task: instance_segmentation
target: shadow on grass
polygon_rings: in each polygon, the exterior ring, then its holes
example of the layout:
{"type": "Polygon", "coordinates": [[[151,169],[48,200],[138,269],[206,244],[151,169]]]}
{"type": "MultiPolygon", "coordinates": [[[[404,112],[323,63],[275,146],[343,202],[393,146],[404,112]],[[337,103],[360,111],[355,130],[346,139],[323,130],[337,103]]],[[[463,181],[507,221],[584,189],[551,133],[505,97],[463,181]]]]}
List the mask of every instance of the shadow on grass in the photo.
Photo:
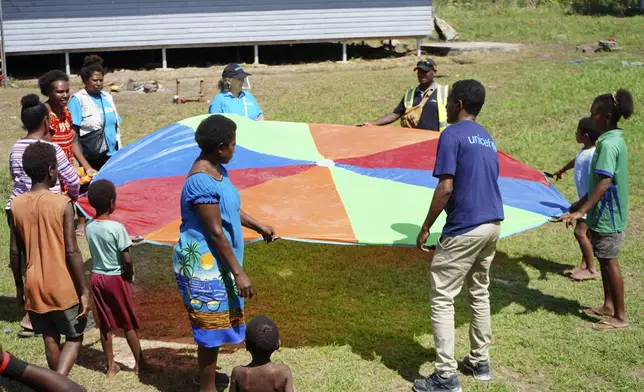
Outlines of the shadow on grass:
{"type": "Polygon", "coordinates": [[[21,321],[23,317],[25,312],[20,307],[15,297],[0,296],[0,319],[7,322],[17,322],[21,321]]]}
{"type": "MultiPolygon", "coordinates": [[[[365,360],[378,361],[409,381],[418,377],[421,366],[435,359],[435,350],[429,345],[423,345],[432,334],[429,305],[429,270],[432,253],[424,254],[411,247],[378,247],[340,246],[280,242],[267,247],[261,243],[247,246],[245,267],[258,293],[257,297],[246,302],[247,320],[260,313],[272,317],[281,328],[282,347],[301,347],[345,345],[365,360]]],[[[172,272],[171,248],[143,245],[134,248],[137,272],[133,295],[142,327],[141,338],[192,343],[188,321],[176,288],[172,272]]],[[[492,283],[490,287],[492,314],[498,313],[511,304],[518,303],[529,313],[543,309],[561,315],[573,315],[591,320],[578,311],[581,306],[579,302],[546,294],[531,287],[525,264],[542,271],[542,276],[549,272],[559,273],[566,267],[545,259],[528,255],[513,258],[502,252],[498,252],[491,270],[492,283]]],[[[459,327],[470,322],[464,289],[455,301],[455,325],[459,327]]],[[[397,227],[415,238],[419,227],[397,227]]],[[[174,352],[168,352],[165,358],[175,366],[174,352]]]]}

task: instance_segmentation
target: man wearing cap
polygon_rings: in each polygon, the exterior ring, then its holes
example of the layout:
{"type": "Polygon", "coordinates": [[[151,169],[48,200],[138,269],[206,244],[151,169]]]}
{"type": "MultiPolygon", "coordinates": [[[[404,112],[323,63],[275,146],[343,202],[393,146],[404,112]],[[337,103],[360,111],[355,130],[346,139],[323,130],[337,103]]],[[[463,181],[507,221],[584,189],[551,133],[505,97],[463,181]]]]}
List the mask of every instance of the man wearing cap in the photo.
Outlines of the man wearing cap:
{"type": "Polygon", "coordinates": [[[247,77],[252,74],[244,71],[240,65],[233,63],[226,66],[222,74],[222,77],[218,84],[219,92],[213,99],[209,109],[209,113],[214,114],[236,114],[252,120],[264,120],[264,114],[252,93],[243,89],[244,83],[247,77]]]}
{"type": "Polygon", "coordinates": [[[428,58],[418,62],[413,70],[417,72],[419,85],[408,90],[396,108],[390,113],[377,120],[363,123],[359,126],[374,125],[379,126],[391,124],[400,118],[402,127],[416,128],[441,132],[448,126],[447,119],[446,106],[448,91],[448,86],[436,83],[434,79],[436,71],[436,64],[432,59],[428,58]]]}

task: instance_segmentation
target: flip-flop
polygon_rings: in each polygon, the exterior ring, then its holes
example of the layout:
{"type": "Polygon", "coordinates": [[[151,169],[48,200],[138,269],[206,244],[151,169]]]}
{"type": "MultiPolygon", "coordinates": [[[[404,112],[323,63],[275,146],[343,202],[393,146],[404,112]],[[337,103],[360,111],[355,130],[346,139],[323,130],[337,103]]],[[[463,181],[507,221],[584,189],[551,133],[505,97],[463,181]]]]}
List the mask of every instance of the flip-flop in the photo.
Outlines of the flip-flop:
{"type": "Polygon", "coordinates": [[[76,236],[81,238],[85,238],[85,233],[82,231],[78,229],[75,232],[76,236]]]}
{"type": "Polygon", "coordinates": [[[589,316],[602,317],[611,317],[614,315],[610,314],[606,314],[598,311],[594,308],[584,308],[586,309],[582,309],[582,312],[587,315],[589,316]]]}
{"type": "Polygon", "coordinates": [[[613,324],[612,324],[606,320],[603,320],[593,325],[593,329],[599,331],[614,331],[624,329],[628,329],[629,325],[628,324],[624,326],[617,326],[613,324]]]}
{"type": "Polygon", "coordinates": [[[30,338],[38,336],[32,331],[30,330],[21,330],[21,331],[17,333],[18,338],[30,338]]]}

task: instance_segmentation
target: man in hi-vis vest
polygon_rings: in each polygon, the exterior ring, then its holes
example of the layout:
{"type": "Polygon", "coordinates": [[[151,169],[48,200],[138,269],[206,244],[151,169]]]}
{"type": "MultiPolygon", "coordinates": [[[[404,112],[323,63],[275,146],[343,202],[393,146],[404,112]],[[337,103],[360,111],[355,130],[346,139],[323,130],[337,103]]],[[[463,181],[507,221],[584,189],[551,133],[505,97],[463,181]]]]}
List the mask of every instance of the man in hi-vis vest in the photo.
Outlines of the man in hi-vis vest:
{"type": "Polygon", "coordinates": [[[392,123],[399,119],[403,127],[422,129],[441,132],[448,126],[447,119],[446,106],[448,91],[448,86],[439,84],[434,81],[436,70],[436,64],[432,59],[428,58],[418,62],[414,69],[417,73],[419,85],[408,90],[406,92],[399,104],[392,112],[377,120],[363,123],[359,126],[375,125],[378,126],[387,125],[392,123]]]}

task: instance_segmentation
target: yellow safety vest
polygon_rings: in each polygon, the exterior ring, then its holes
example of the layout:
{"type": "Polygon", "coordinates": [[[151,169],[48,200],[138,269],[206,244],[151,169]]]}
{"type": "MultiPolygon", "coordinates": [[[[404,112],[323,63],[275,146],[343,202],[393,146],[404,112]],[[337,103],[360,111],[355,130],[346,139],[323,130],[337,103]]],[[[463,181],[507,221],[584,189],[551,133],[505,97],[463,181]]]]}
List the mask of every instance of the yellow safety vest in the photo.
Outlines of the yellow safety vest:
{"type": "Polygon", "coordinates": [[[418,105],[414,106],[414,98],[417,87],[410,88],[406,93],[404,99],[405,113],[401,121],[401,125],[404,127],[411,127],[411,124],[406,117],[414,117],[417,124],[427,101],[435,89],[437,92],[438,122],[439,127],[438,131],[441,132],[448,126],[446,106],[449,86],[435,83],[426,92],[418,105]],[[436,87],[433,90],[432,87],[436,87]]]}

